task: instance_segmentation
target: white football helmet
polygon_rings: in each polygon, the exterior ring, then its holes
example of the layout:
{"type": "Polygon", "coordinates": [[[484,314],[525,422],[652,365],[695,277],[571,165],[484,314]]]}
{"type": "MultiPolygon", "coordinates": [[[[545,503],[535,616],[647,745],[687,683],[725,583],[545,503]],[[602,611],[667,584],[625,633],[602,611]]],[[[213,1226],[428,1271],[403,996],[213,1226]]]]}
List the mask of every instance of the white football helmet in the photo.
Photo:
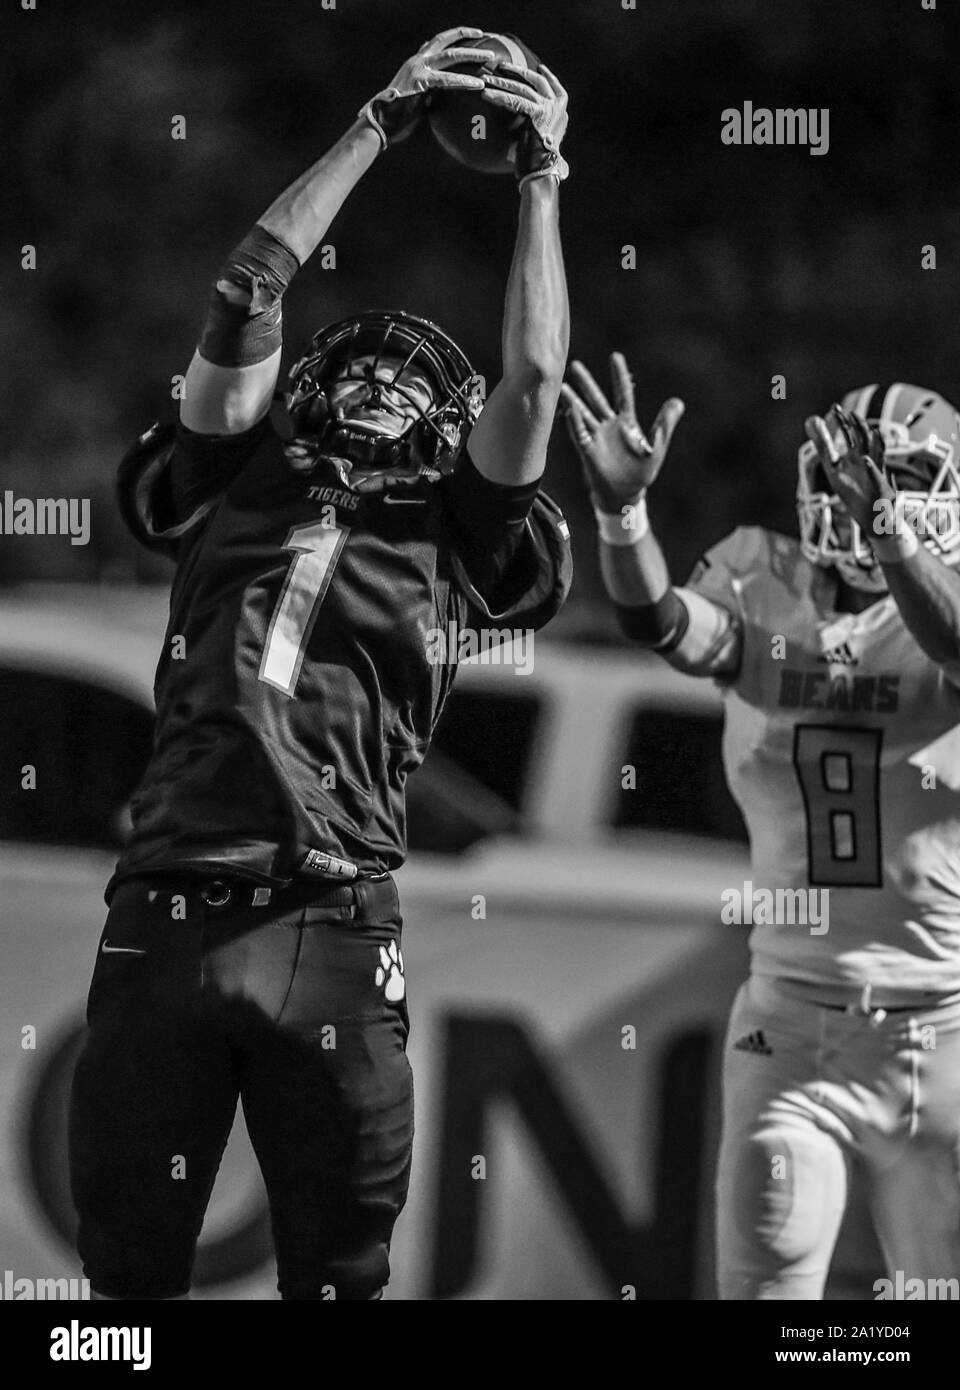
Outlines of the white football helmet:
{"type": "MultiPolygon", "coordinates": [[[[896,505],[926,547],[948,564],[960,564],[960,418],[956,409],[936,392],[904,383],[896,383],[884,390],[875,384],[848,392],[840,401],[844,408],[878,428],[884,443],[883,467],[897,494],[896,505]]],[[[878,594],[886,589],[885,577],[866,536],[830,487],[813,442],[808,440],[799,450],[797,500],[801,550],[808,560],[820,566],[834,566],[850,586],[878,594]]]]}

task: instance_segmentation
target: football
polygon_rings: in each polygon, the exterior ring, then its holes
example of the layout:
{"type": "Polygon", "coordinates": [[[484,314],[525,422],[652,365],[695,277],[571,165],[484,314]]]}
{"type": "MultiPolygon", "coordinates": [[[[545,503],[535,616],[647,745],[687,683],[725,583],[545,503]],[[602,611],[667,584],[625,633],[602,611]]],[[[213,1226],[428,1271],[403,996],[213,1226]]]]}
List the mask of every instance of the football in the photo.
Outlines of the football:
{"type": "MultiPolygon", "coordinates": [[[[477,91],[445,91],[434,93],[429,112],[429,122],[434,135],[443,149],[458,162],[480,172],[495,174],[514,173],[517,138],[526,118],[489,104],[477,91]]],[[[539,70],[539,60],[527,46],[513,36],[490,34],[469,42],[469,47],[505,56],[515,65],[539,70]]],[[[484,69],[475,63],[456,64],[448,70],[483,76],[484,69]]]]}

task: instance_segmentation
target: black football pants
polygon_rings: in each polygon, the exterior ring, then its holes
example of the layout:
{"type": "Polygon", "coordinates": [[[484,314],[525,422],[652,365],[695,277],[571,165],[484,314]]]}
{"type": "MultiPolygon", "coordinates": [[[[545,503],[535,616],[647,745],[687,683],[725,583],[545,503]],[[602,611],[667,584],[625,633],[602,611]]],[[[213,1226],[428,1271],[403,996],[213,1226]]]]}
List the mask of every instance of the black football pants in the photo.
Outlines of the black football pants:
{"type": "Polygon", "coordinates": [[[401,924],[396,889],[391,879],[309,890],[310,902],[294,906],[283,894],[272,906],[213,907],[202,899],[197,883],[142,878],[117,887],[102,934],[88,1001],[88,1037],[74,1076],[70,1121],[70,1165],[83,1269],[94,1291],[114,1298],[171,1298],[188,1292],[197,1239],[239,1097],[268,1194],[283,1299],[371,1299],[387,1281],[391,1231],[406,1198],[413,1131],[412,1078],[405,1051],[408,1019],[399,951],[401,924]]]}

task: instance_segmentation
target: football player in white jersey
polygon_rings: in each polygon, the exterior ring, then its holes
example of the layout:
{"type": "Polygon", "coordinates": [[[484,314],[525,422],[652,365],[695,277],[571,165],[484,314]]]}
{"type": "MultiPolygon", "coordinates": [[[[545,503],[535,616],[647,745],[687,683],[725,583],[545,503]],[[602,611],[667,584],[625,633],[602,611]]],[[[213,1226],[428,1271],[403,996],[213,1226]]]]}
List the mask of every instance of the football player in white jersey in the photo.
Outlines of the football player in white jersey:
{"type": "Polygon", "coordinates": [[[724,762],[727,780],[748,824],[752,868],[740,900],[763,904],[750,937],[752,969],[734,1004],[724,1057],[724,1122],[717,1181],[719,1294],[724,1299],[820,1299],[855,1168],[863,1175],[890,1282],[874,1284],[878,1297],[948,1296],[960,1273],[960,576],[960,421],[954,408],[934,392],[901,383],[851,392],[823,418],[811,417],[799,459],[799,541],[756,527],[738,528],[709,551],[684,587],[675,588],[647,517],[645,494],[658,475],[684,405],[668,400],[647,437],[636,421],[632,381],[622,355],[613,354],[613,405],[580,363],[564,391],[568,425],[597,511],[603,577],[624,631],[681,671],[718,680],[725,696],[724,762]]]}

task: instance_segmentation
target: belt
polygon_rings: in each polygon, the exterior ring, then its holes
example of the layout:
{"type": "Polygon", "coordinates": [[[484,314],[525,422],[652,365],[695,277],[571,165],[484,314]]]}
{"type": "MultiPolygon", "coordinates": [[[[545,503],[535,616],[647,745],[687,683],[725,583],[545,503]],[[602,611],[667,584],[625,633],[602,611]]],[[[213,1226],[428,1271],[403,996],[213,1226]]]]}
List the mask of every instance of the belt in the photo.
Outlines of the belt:
{"type": "Polygon", "coordinates": [[[316,879],[296,880],[280,888],[257,885],[243,879],[220,876],[200,879],[198,885],[199,896],[208,907],[219,912],[235,911],[244,908],[315,906],[346,906],[359,903],[369,894],[387,884],[393,890],[393,884],[389,874],[384,874],[376,878],[358,879],[346,884],[342,882],[326,882],[316,879]]]}
{"type": "Polygon", "coordinates": [[[862,1007],[859,1003],[846,1005],[822,1004],[819,1007],[833,1011],[841,1012],[847,1015],[866,1018],[871,1017],[880,1021],[889,1014],[910,1013],[916,1013],[921,1011],[915,1005],[882,1007],[862,1007]]]}
{"type": "Polygon", "coordinates": [[[871,1003],[872,986],[868,984],[862,987],[858,1001],[841,1004],[820,1003],[819,1007],[857,1017],[871,1018],[880,1023],[888,1014],[913,1013],[922,1012],[924,1005],[915,1003],[907,1005],[876,1006],[871,1003]]]}
{"type": "Polygon", "coordinates": [[[784,979],[771,980],[760,976],[754,978],[760,986],[765,985],[777,993],[810,1006],[861,1018],[872,1018],[879,1023],[888,1014],[915,1014],[948,1007],[960,1003],[960,995],[955,990],[949,994],[932,991],[910,1003],[897,1004],[887,1001],[898,996],[888,987],[870,985],[821,985],[784,979]]]}

